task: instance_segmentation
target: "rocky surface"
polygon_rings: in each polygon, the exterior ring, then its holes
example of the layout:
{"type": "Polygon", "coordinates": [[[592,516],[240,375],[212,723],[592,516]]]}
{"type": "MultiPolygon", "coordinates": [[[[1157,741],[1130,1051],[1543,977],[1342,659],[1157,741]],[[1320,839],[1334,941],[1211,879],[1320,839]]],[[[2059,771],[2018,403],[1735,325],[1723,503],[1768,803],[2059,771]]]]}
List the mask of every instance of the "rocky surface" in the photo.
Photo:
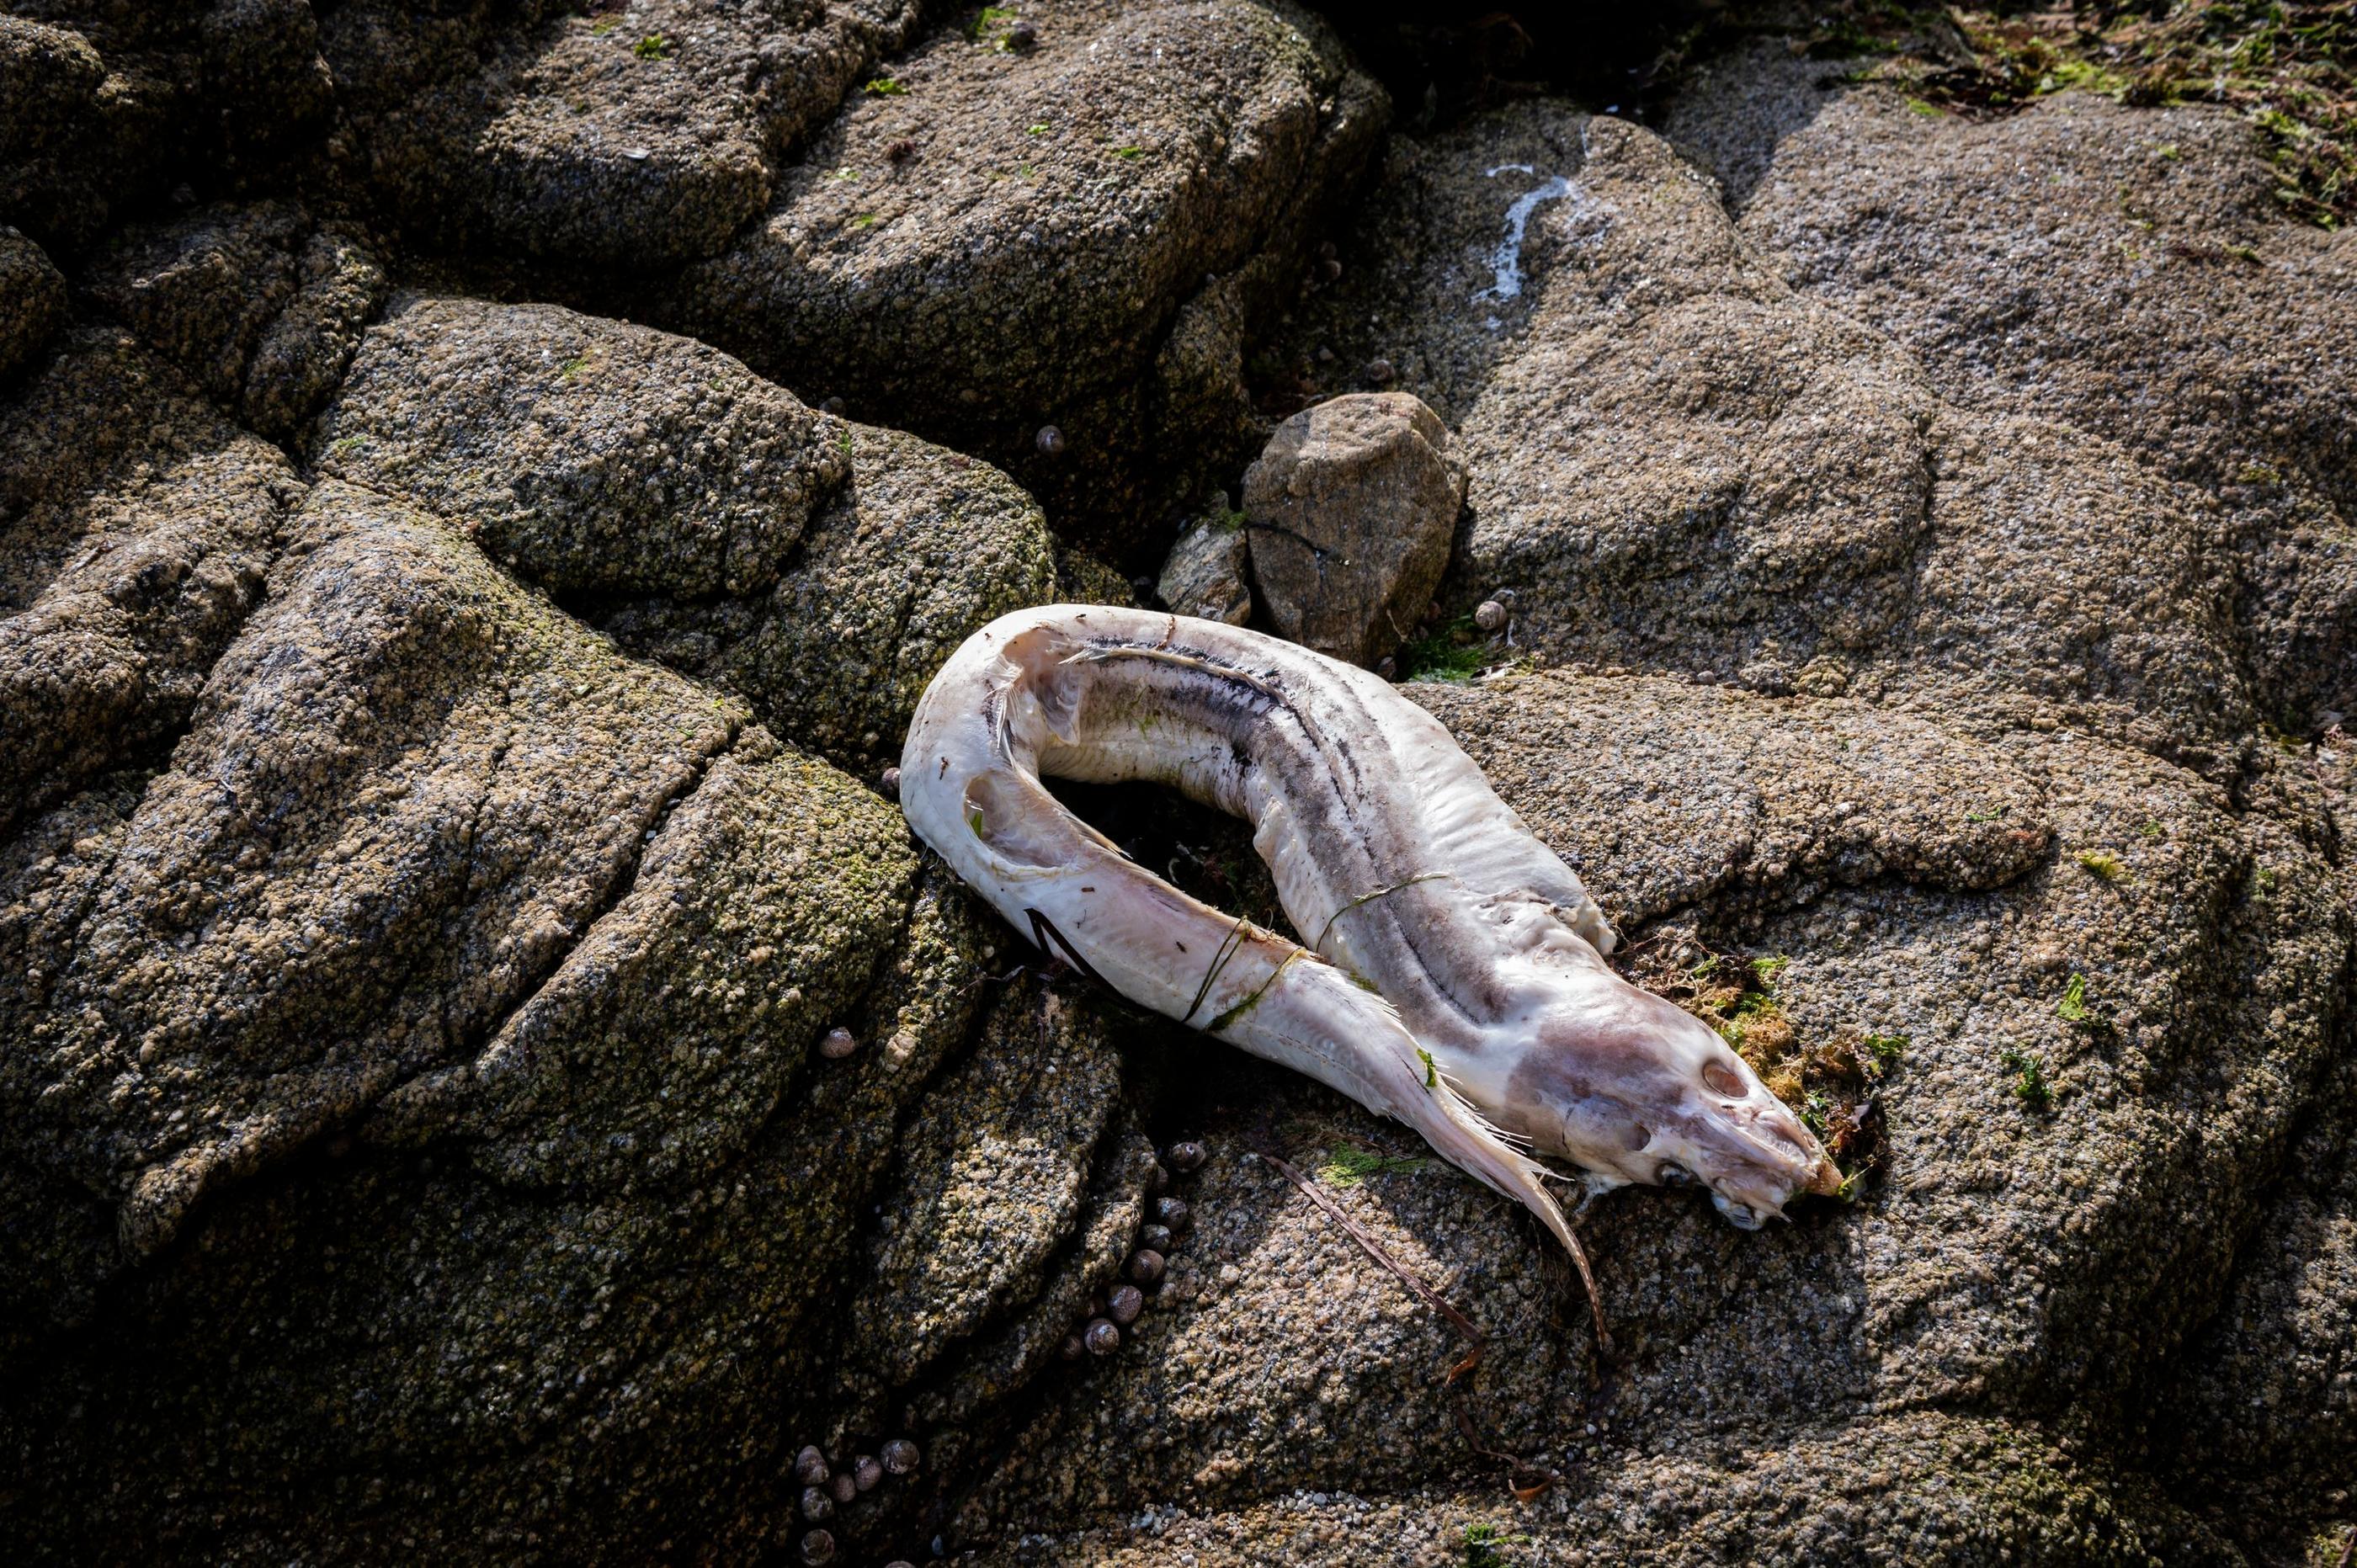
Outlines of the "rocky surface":
{"type": "Polygon", "coordinates": [[[1141,537],[1131,509],[1179,499],[1194,447],[1240,462],[1258,442],[1240,375],[1243,335],[1296,289],[1318,220],[1348,189],[1385,118],[1381,90],[1351,70],[1325,27],[1301,11],[1234,0],[1128,6],[1085,0],[1021,7],[1036,42],[1015,48],[1001,19],[942,27],[893,62],[783,171],[767,209],[726,252],[683,273],[661,319],[726,348],[813,399],[841,396],[861,418],[881,416],[994,460],[1081,529],[1081,536],[1149,568],[1168,540],[1141,537]],[[1160,474],[1132,471],[1148,456],[1160,474]]]}
{"type": "MultiPolygon", "coordinates": [[[[1386,96],[1312,12],[1246,0],[924,11],[911,5],[221,4],[164,13],[44,1],[0,16],[0,1532],[32,1560],[834,1562],[2330,1563],[2351,1526],[2357,1231],[2350,618],[2349,244],[2276,208],[2247,132],[2222,113],[2054,94],[2011,116],[1932,115],[1773,38],[1698,65],[1656,132],[1544,99],[1383,139],[1386,96]],[[1684,1194],[1622,1192],[1580,1218],[1618,1349],[1598,1357],[1575,1276],[1520,1212],[1325,1090],[1108,1004],[966,897],[906,832],[887,769],[923,682],[975,626],[1026,603],[1140,596],[1317,639],[1275,553],[1297,533],[1362,563],[1255,454],[1318,446],[1365,406],[1407,411],[1426,531],[1348,501],[1409,671],[1425,703],[1609,908],[1635,974],[1705,1014],[1842,1142],[1852,1189],[1746,1236],[1684,1194]],[[1473,1321],[1480,1354],[1351,1238],[1288,1168],[1473,1321]]],[[[1129,852],[1219,904],[1275,918],[1245,832],[1157,797],[1074,792],[1129,852]]]]}
{"type": "MultiPolygon", "coordinates": [[[[1987,125],[1913,112],[1893,93],[1875,91],[1838,95],[1774,148],[1742,212],[1743,227],[1798,285],[1908,346],[1944,397],[1965,406],[2031,413],[2115,442],[2192,493],[2181,505],[2229,536],[2249,664],[2287,722],[2357,705],[2357,564],[2350,542],[2357,510],[2357,368],[2341,344],[2357,305],[2357,234],[2324,231],[2285,215],[2254,129],[2227,112],[2191,106],[2142,113],[2092,94],[2064,93],[1987,125]]],[[[1719,90],[1739,95],[1746,76],[1719,90]]]]}
{"type": "Polygon", "coordinates": [[[1243,499],[1254,579],[1271,623],[1287,639],[1346,661],[1371,665],[1400,645],[1426,611],[1447,564],[1465,490],[1465,470],[1450,455],[1450,436],[1437,414],[1410,393],[1344,394],[1285,420],[1243,477],[1243,499]]]}

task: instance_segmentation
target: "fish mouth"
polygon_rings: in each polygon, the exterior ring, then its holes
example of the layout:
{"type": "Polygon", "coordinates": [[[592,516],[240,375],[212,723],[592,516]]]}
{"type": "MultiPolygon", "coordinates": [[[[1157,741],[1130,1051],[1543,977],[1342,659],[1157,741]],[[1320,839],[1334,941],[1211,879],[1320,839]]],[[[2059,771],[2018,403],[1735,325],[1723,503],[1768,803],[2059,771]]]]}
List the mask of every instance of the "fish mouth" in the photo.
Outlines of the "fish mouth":
{"type": "Polygon", "coordinates": [[[1832,1196],[1839,1192],[1844,1179],[1831,1158],[1819,1152],[1808,1168],[1796,1178],[1781,1177],[1762,1181],[1723,1181],[1712,1184],[1712,1202],[1721,1215],[1740,1230],[1758,1230],[1769,1218],[1786,1219],[1783,1206],[1801,1195],[1832,1196]]]}

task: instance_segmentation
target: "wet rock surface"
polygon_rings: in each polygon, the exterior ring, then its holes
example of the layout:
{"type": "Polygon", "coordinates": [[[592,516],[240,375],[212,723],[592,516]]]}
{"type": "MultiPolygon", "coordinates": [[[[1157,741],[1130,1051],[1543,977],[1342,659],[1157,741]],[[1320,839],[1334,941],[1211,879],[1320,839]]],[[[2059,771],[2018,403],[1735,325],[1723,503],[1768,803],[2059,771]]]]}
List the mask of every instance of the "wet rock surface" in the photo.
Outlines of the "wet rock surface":
{"type": "MultiPolygon", "coordinates": [[[[34,1560],[893,1563],[2331,1563],[2350,1525],[2357,1145],[2352,1103],[2348,360],[2350,243],[2280,212],[2238,122],[2061,93],[2009,116],[1932,116],[1773,39],[1702,64],[1655,131],[1544,100],[1448,123],[1387,98],[1315,13],[1285,4],[418,6],[272,3],[159,12],[54,4],[0,17],[0,1533],[34,1560]],[[1580,1217],[1617,1348],[1599,1357],[1575,1274],[1522,1213],[1325,1089],[1115,1006],[966,897],[906,832],[888,770],[922,685],[975,627],[1024,604],[1153,597],[1438,678],[1408,684],[1608,908],[1633,975],[1700,1010],[1843,1144],[1849,1191],[1744,1235],[1690,1193],[1620,1192],[1580,1217]],[[1319,1206],[1303,1181],[1472,1321],[1480,1357],[1319,1206]],[[1361,566],[1340,632],[1294,577],[1361,566]]],[[[1246,831],[1159,798],[1075,792],[1130,854],[1225,908],[1276,918],[1246,831]]]]}

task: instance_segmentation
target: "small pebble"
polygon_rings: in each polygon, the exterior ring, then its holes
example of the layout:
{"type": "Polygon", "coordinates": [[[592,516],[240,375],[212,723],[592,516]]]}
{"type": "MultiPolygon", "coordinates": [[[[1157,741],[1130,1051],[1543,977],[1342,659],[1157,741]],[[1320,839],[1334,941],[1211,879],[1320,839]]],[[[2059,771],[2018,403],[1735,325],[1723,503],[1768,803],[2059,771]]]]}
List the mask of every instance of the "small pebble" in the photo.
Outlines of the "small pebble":
{"type": "Polygon", "coordinates": [[[1142,1227],[1138,1239],[1138,1245],[1146,1250],[1167,1253],[1171,1250],[1173,1236],[1168,1227],[1159,1224],[1150,1223],[1142,1227]]]}
{"type": "Polygon", "coordinates": [[[1167,1152],[1166,1158],[1171,1169],[1181,1175],[1189,1174],[1200,1167],[1206,1162],[1207,1151],[1200,1142],[1186,1141],[1172,1144],[1167,1152]]]}
{"type": "Polygon", "coordinates": [[[920,1452],[917,1444],[908,1439],[895,1439],[885,1443],[880,1452],[883,1467],[891,1476],[906,1476],[917,1472],[920,1460],[920,1452]]]}
{"type": "Polygon", "coordinates": [[[1323,282],[1331,283],[1340,279],[1344,270],[1339,260],[1332,258],[1324,258],[1319,263],[1319,273],[1323,282]]]}
{"type": "Polygon", "coordinates": [[[1060,1357],[1067,1361],[1076,1361],[1087,1355],[1087,1348],[1082,1335],[1076,1332],[1067,1335],[1060,1348],[1060,1357]]]}
{"type": "Polygon", "coordinates": [[[847,1028],[839,1026],[830,1029],[820,1044],[820,1054],[826,1058],[837,1060],[850,1057],[858,1047],[858,1041],[847,1028]]]}
{"type": "Polygon", "coordinates": [[[1157,1221],[1175,1234],[1186,1230],[1191,1222],[1191,1209],[1185,1200],[1173,1197],[1157,1199],[1154,1211],[1157,1221]]]}
{"type": "Polygon", "coordinates": [[[888,143],[884,150],[888,160],[897,165],[903,162],[914,156],[917,150],[916,143],[912,138],[901,137],[888,143]]]}
{"type": "Polygon", "coordinates": [[[1379,386],[1389,384],[1395,377],[1394,368],[1387,359],[1378,358],[1369,361],[1364,370],[1364,378],[1369,383],[1379,386]]]}
{"type": "Polygon", "coordinates": [[[1504,627],[1509,618],[1505,607],[1495,599],[1488,599],[1481,602],[1474,612],[1475,626],[1483,632],[1496,632],[1504,627]]]}
{"type": "Polygon", "coordinates": [[[1037,46],[1039,36],[1036,24],[1028,20],[1017,20],[1010,26],[1006,35],[1006,40],[1009,48],[1019,52],[1029,50],[1037,46]]]}
{"type": "Polygon", "coordinates": [[[1042,455],[1051,456],[1060,455],[1065,450],[1065,437],[1057,425],[1049,424],[1039,428],[1035,438],[1035,446],[1042,455]]]}
{"type": "Polygon", "coordinates": [[[800,1500],[801,1512],[805,1519],[814,1523],[823,1522],[831,1518],[834,1511],[834,1500],[829,1490],[821,1486],[811,1486],[804,1488],[800,1500]]]}
{"type": "Polygon", "coordinates": [[[1121,1344],[1121,1332],[1112,1321],[1100,1317],[1089,1323],[1083,1337],[1086,1348],[1089,1352],[1101,1357],[1112,1354],[1121,1344]]]}
{"type": "Polygon", "coordinates": [[[879,1461],[872,1455],[862,1455],[856,1457],[852,1467],[856,1490],[863,1493],[874,1488],[883,1479],[883,1469],[879,1461]]]}
{"type": "Polygon", "coordinates": [[[1142,1284],[1152,1283],[1160,1279],[1165,1272],[1166,1262],[1161,1253],[1149,1250],[1141,1250],[1133,1255],[1128,1262],[1127,1272],[1131,1279],[1142,1284]]]}
{"type": "Polygon", "coordinates": [[[840,416],[844,414],[847,406],[845,400],[839,396],[832,396],[823,401],[819,406],[821,412],[829,415],[840,416]]]}
{"type": "Polygon", "coordinates": [[[799,1549],[803,1563],[814,1565],[830,1563],[835,1555],[835,1542],[832,1533],[824,1530],[813,1530],[804,1534],[799,1549]]]}
{"type": "Polygon", "coordinates": [[[854,1501],[859,1491],[854,1475],[847,1470],[836,1473],[831,1483],[832,1493],[835,1503],[839,1506],[846,1506],[854,1501]]]}
{"type": "Polygon", "coordinates": [[[881,776],[881,786],[886,794],[896,800],[899,798],[901,771],[898,766],[885,768],[881,776]]]}
{"type": "Polygon", "coordinates": [[[1157,1161],[1148,1170],[1145,1183],[1145,1190],[1150,1196],[1161,1194],[1168,1190],[1171,1179],[1168,1170],[1157,1161]]]}
{"type": "Polygon", "coordinates": [[[1133,1285],[1122,1285],[1113,1292],[1108,1302],[1107,1314],[1114,1324],[1125,1327],[1134,1323],[1143,1310],[1145,1298],[1142,1292],[1133,1285]]]}
{"type": "Polygon", "coordinates": [[[829,1477],[829,1466],[821,1450],[813,1444],[801,1449],[796,1458],[794,1471],[796,1478],[805,1486],[823,1486],[829,1477]]]}

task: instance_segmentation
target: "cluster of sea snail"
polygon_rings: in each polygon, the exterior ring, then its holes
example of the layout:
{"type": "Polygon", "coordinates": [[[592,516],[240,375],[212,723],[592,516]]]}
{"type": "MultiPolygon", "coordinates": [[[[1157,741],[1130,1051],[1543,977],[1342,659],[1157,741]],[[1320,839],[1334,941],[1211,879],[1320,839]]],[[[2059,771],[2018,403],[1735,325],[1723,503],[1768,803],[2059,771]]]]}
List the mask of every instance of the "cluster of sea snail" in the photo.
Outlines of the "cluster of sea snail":
{"type": "MultiPolygon", "coordinates": [[[[917,1473],[922,1456],[917,1444],[904,1437],[885,1442],[874,1455],[860,1454],[838,1467],[832,1465],[818,1445],[802,1447],[794,1463],[794,1478],[803,1486],[799,1501],[800,1518],[813,1527],[803,1533],[798,1545],[802,1563],[816,1565],[833,1563],[838,1548],[834,1535],[825,1526],[838,1511],[881,1484],[888,1477],[905,1477],[917,1473]]],[[[903,1561],[887,1568],[911,1568],[903,1561]]]]}
{"type": "Polygon", "coordinates": [[[1157,1286],[1165,1275],[1169,1253],[1191,1223],[1191,1210],[1184,1198],[1170,1191],[1174,1176],[1189,1176],[1203,1165],[1208,1154],[1200,1143],[1189,1140],[1172,1143],[1147,1176],[1150,1219],[1141,1227],[1137,1245],[1124,1263],[1120,1283],[1092,1294],[1086,1317],[1063,1339],[1060,1355],[1068,1361],[1111,1355],[1122,1344],[1123,1331],[1135,1323],[1146,1305],[1146,1288],[1157,1286]]]}

